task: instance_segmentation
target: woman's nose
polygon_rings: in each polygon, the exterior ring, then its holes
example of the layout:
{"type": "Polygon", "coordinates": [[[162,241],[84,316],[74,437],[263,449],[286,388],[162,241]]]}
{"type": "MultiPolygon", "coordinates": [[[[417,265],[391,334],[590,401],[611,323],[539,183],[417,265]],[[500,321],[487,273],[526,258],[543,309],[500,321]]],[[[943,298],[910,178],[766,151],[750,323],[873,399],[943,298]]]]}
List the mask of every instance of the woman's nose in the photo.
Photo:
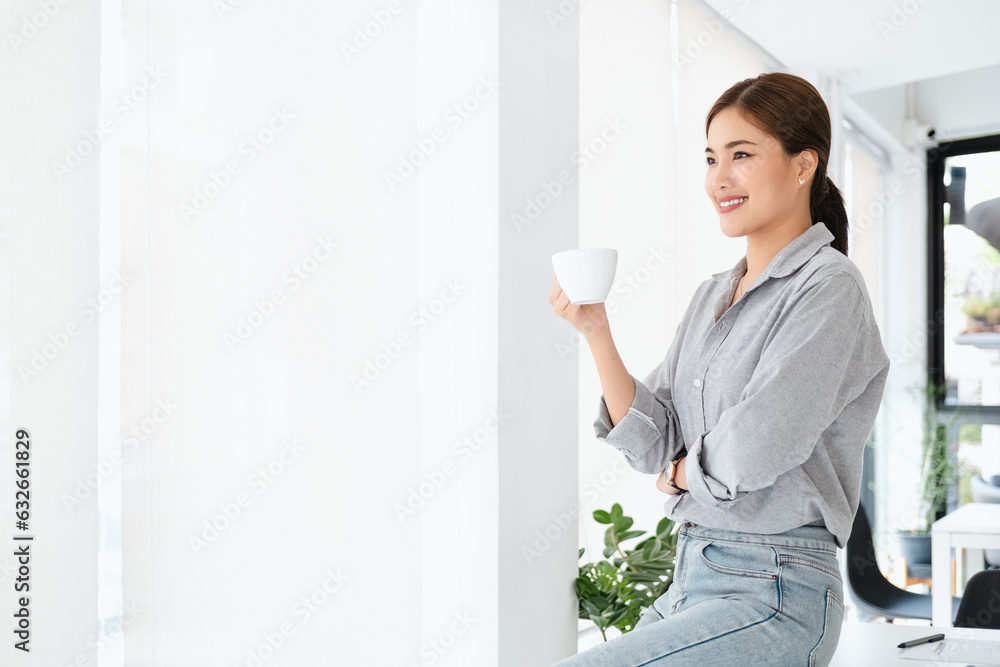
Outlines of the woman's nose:
{"type": "Polygon", "coordinates": [[[723,162],[716,164],[711,177],[711,181],[714,187],[718,188],[731,185],[731,181],[732,175],[730,166],[723,162]]]}

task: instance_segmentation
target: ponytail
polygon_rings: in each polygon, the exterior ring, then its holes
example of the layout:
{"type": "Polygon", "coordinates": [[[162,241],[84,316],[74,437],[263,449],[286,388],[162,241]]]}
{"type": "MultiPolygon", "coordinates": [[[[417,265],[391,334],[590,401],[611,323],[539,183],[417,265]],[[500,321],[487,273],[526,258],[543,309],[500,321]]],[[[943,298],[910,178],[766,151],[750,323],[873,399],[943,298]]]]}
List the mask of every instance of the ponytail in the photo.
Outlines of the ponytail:
{"type": "Polygon", "coordinates": [[[848,218],[842,194],[830,178],[826,174],[825,165],[821,164],[813,180],[813,186],[810,195],[810,211],[813,223],[824,222],[834,237],[831,246],[848,256],[848,218]]]}

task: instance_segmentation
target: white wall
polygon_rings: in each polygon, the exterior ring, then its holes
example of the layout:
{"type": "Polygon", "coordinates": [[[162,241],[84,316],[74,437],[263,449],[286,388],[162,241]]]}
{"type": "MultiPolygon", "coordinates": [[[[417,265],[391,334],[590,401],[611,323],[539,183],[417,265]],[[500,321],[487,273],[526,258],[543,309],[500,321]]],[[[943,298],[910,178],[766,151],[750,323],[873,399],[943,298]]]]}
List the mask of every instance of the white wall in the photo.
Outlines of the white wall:
{"type": "MultiPolygon", "coordinates": [[[[991,66],[952,75],[922,80],[914,83],[914,113],[921,123],[935,126],[939,139],[957,139],[1000,131],[1000,117],[996,111],[1000,106],[1000,66],[991,66]]],[[[898,139],[902,141],[902,122],[906,115],[905,98],[905,86],[896,86],[856,94],[851,96],[898,139]]]]}
{"type": "Polygon", "coordinates": [[[892,171],[884,175],[880,191],[884,201],[883,234],[883,340],[891,365],[879,418],[884,421],[883,440],[876,445],[876,491],[879,507],[875,518],[877,531],[884,536],[877,546],[883,552],[893,546],[887,537],[895,528],[912,527],[912,512],[919,472],[919,446],[923,428],[923,388],[926,384],[927,340],[931,333],[926,304],[927,262],[927,243],[926,178],[922,155],[915,154],[907,158],[894,158],[892,171]]]}
{"type": "Polygon", "coordinates": [[[978,69],[947,77],[934,78],[919,82],[916,87],[916,106],[920,120],[938,128],[942,139],[954,139],[1000,132],[1000,65],[978,69]]]}

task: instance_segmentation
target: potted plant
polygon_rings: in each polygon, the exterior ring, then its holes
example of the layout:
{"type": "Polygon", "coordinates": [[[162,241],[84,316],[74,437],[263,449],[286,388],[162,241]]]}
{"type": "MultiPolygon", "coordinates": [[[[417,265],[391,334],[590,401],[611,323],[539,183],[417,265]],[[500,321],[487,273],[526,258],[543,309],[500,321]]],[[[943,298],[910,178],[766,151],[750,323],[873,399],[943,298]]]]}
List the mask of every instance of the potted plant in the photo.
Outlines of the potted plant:
{"type": "MultiPolygon", "coordinates": [[[[678,524],[665,517],[659,521],[655,534],[640,541],[629,550],[621,543],[641,537],[646,531],[632,530],[633,518],[624,515],[621,506],[615,503],[610,512],[597,510],[592,514],[598,523],[610,525],[605,533],[604,560],[581,564],[575,586],[579,601],[579,618],[593,621],[607,642],[607,629],[614,627],[625,633],[631,631],[638,621],[642,611],[666,591],[673,579],[678,524]]],[[[578,557],[582,558],[586,549],[580,548],[578,557]]]]}
{"type": "Polygon", "coordinates": [[[1000,292],[996,292],[987,299],[980,297],[970,296],[960,308],[969,318],[966,333],[995,332],[1000,330],[1000,292]]]}
{"type": "Polygon", "coordinates": [[[957,454],[953,449],[950,436],[953,427],[961,412],[957,408],[947,423],[943,423],[938,419],[937,400],[946,390],[946,385],[929,383],[926,391],[925,426],[922,439],[920,488],[918,522],[915,528],[897,533],[901,553],[909,570],[911,565],[928,566],[931,562],[931,543],[930,528],[933,523],[944,516],[948,510],[950,492],[956,486],[960,472],[957,454]]]}

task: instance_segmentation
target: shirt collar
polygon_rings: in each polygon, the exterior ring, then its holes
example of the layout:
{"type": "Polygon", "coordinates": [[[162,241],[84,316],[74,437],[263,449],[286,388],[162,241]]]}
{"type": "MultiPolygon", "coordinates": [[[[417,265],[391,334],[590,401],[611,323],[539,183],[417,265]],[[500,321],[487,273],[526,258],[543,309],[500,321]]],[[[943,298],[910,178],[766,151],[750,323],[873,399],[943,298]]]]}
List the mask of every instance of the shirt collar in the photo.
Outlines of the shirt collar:
{"type": "MultiPolygon", "coordinates": [[[[783,277],[795,271],[808,261],[821,248],[830,244],[835,237],[825,223],[818,222],[783,247],[771,260],[756,282],[761,282],[771,277],[783,277]]],[[[730,270],[712,274],[712,279],[729,287],[746,272],[747,264],[746,254],[730,270]]]]}

